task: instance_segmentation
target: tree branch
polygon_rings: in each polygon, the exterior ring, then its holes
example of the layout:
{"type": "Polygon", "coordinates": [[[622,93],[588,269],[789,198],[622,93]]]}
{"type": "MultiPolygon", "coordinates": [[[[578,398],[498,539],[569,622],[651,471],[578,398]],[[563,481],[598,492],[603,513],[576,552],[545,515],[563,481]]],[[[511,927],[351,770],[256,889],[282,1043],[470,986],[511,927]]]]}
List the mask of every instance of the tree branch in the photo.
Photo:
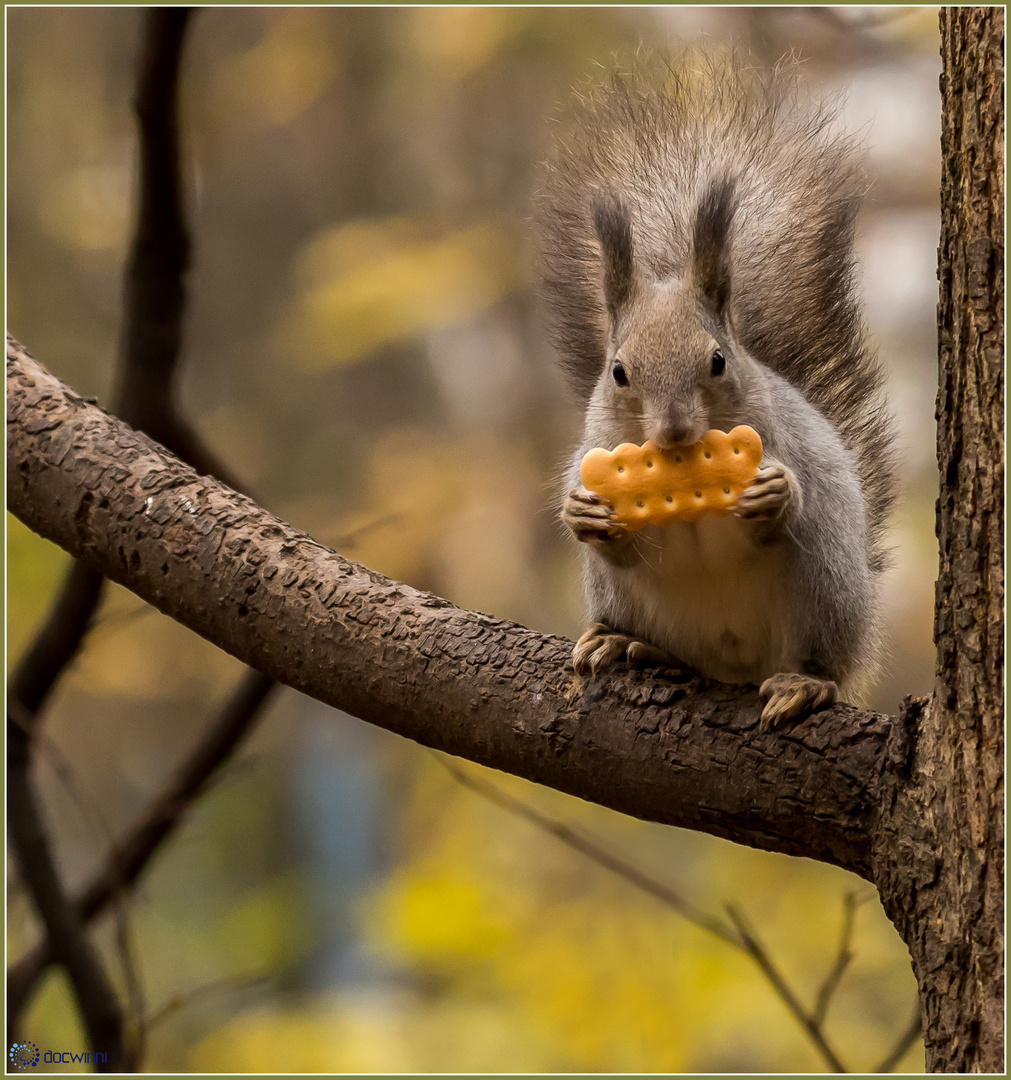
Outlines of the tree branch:
{"type": "MultiPolygon", "coordinates": [[[[176,105],[178,74],[184,33],[192,8],[156,8],[148,13],[142,63],[137,85],[136,106],[140,126],[141,168],[138,221],[125,280],[124,330],[114,411],[132,425],[146,431],[199,469],[208,455],[198,447],[179,445],[186,440],[172,437],[179,423],[169,389],[179,354],[189,243],[182,214],[176,105]]],[[[34,717],[78,650],[103,592],[103,577],[76,563],[71,568],[44,624],[14,671],[7,693],[29,714],[34,717]]]]}
{"type": "MultiPolygon", "coordinates": [[[[206,789],[210,781],[253,727],[275,683],[273,679],[255,671],[248,670],[217,719],[204,734],[200,742],[161,792],[151,801],[124,838],[110,853],[104,866],[71,903],[82,925],[88,924],[105,910],[109,903],[134,885],[166,840],[180,823],[190,806],[206,789]]],[[[8,1022],[19,1014],[38,981],[57,957],[48,938],[11,965],[7,974],[7,1008],[8,1022]]]]}
{"type": "Polygon", "coordinates": [[[125,274],[124,289],[125,319],[120,351],[119,380],[113,411],[133,427],[144,431],[201,473],[213,475],[237,490],[242,488],[234,475],[214,456],[179,413],[172,390],[181,348],[191,243],[185,222],[178,109],[179,76],[185,35],[195,9],[182,7],[157,7],[149,10],[134,103],[139,135],[139,203],[134,234],[125,274]]]}
{"type": "Polygon", "coordinates": [[[643,818],[705,831],[753,846],[821,859],[870,876],[870,839],[882,772],[904,744],[903,731],[888,717],[837,705],[781,733],[760,733],[758,693],[660,671],[649,675],[621,670],[592,680],[572,675],[569,642],[456,607],[349,562],[209,477],[201,477],[147,438],[73,394],[10,339],[8,346],[8,495],[11,508],[25,523],[158,608],[252,666],[320,700],[432,747],[523,776],[643,818]]]}
{"type": "MultiPolygon", "coordinates": [[[[180,352],[189,246],[182,205],[177,98],[183,43],[192,8],[161,8],[147,12],[135,102],[140,134],[140,194],[137,226],[125,277],[124,324],[115,407],[121,416],[160,439],[197,468],[231,479],[177,413],[171,387],[180,352]]],[[[131,1055],[124,1050],[122,1012],[99,955],[87,939],[78,913],[65,897],[31,784],[31,728],[8,724],[8,792],[18,792],[19,806],[8,820],[20,868],[46,929],[45,952],[66,966],[94,1050],[106,1055],[106,1068],[123,1069],[131,1055]]],[[[66,575],[65,583],[42,628],[15,669],[8,692],[10,702],[29,720],[34,720],[62,674],[78,652],[104,591],[104,578],[93,569],[75,562],[66,575]]],[[[12,994],[8,985],[8,1025],[15,1031],[26,996],[12,994]]]]}
{"type": "Polygon", "coordinates": [[[9,832],[21,876],[30,892],[45,927],[50,947],[66,970],[80,1007],[82,1018],[92,1050],[102,1053],[104,1061],[96,1064],[99,1071],[121,1071],[130,1067],[124,1054],[122,1010],[101,961],[63,889],[28,775],[29,737],[16,723],[8,723],[7,803],[9,832]]]}
{"type": "Polygon", "coordinates": [[[119,373],[114,411],[128,423],[164,443],[175,422],[176,414],[172,396],[172,385],[181,351],[183,314],[186,301],[186,277],[190,259],[190,242],[184,219],[177,105],[179,75],[184,37],[194,11],[191,7],[149,9],[145,17],[145,30],[134,100],[138,137],[139,165],[137,215],[124,277],[124,321],[120,346],[119,373]]]}
{"type": "MultiPolygon", "coordinates": [[[[147,12],[143,50],[135,98],[140,140],[140,192],[137,223],[124,282],[124,329],[120,352],[118,387],[112,409],[130,425],[144,430],[200,471],[209,472],[233,483],[178,415],[170,390],[180,353],[189,243],[182,207],[177,108],[178,78],[185,33],[193,8],[154,8],[147,12]]],[[[79,648],[103,593],[103,577],[76,563],[70,570],[44,624],[13,673],[7,693],[30,715],[35,716],[79,648]]]]}
{"type": "Polygon", "coordinates": [[[7,694],[33,719],[41,709],[60,676],[76,654],[90,625],[100,600],[104,582],[103,576],[75,561],[67,572],[63,586],[53,603],[43,625],[19,661],[11,676],[7,694]]]}

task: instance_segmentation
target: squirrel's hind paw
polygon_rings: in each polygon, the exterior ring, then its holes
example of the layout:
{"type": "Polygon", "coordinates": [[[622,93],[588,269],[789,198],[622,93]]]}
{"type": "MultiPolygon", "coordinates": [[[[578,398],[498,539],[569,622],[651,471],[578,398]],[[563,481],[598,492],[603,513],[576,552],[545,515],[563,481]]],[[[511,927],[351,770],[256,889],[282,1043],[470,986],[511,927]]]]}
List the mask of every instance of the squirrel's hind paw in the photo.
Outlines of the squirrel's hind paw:
{"type": "Polygon", "coordinates": [[[576,673],[595,675],[624,657],[630,665],[669,664],[676,663],[669,655],[653,645],[632,636],[618,632],[602,623],[595,623],[579,637],[573,651],[573,665],[576,673]]]}
{"type": "Polygon", "coordinates": [[[593,623],[581,636],[574,647],[572,660],[575,673],[595,675],[624,656],[632,639],[627,635],[621,634],[602,623],[593,623]]]}
{"type": "Polygon", "coordinates": [[[760,688],[760,697],[764,704],[760,722],[761,730],[766,731],[789,720],[798,719],[833,703],[837,700],[838,690],[836,683],[797,673],[778,673],[765,681],[760,688]]]}

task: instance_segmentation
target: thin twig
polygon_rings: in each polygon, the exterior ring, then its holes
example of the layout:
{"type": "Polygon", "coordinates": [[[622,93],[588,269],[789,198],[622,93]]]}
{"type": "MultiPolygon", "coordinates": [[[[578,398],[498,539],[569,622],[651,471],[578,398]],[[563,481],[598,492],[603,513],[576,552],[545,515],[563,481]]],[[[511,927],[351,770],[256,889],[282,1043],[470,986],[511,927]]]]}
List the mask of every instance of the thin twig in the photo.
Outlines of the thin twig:
{"type": "Polygon", "coordinates": [[[145,1018],[145,1028],[149,1031],[176,1013],[191,1005],[200,998],[213,995],[223,991],[243,989],[269,981],[270,972],[257,972],[241,976],[232,976],[214,980],[196,987],[187,993],[172,996],[145,1018]]]}
{"type": "Polygon", "coordinates": [[[819,1027],[823,1026],[831,999],[854,955],[850,948],[852,939],[857,901],[854,893],[846,893],[843,899],[843,920],[839,946],[834,964],[825,977],[817,992],[812,1018],[819,1027]]]}
{"type": "Polygon", "coordinates": [[[157,613],[157,609],[148,604],[143,603],[122,611],[113,611],[105,610],[95,618],[92,628],[100,633],[120,630],[125,626],[157,613]]]}
{"type": "MultiPolygon", "coordinates": [[[[465,771],[445,756],[433,753],[434,758],[460,783],[507,810],[532,822],[570,846],[659,900],[693,924],[742,951],[752,959],[773,989],[799,1022],[830,1069],[843,1073],[848,1071],[827,1042],[819,1019],[805,1009],[764,948],[735,909],[727,907],[730,923],[703,911],[670,887],[656,880],[575,831],[568,825],[548,817],[521,800],[469,771],[465,771]]],[[[843,946],[848,953],[854,902],[848,897],[849,928],[844,924],[843,946]]],[[[826,1004],[846,965],[843,964],[826,997],[826,1004]]],[[[833,978],[831,971],[822,988],[833,978]]],[[[832,972],[841,965],[838,958],[832,972]]]]}
{"type": "Polygon", "coordinates": [[[362,537],[375,530],[397,524],[402,520],[404,515],[401,511],[394,511],[371,518],[354,528],[335,536],[323,534],[318,537],[321,541],[338,550],[353,550],[358,542],[362,537]]]}
{"type": "Polygon", "coordinates": [[[216,772],[232,755],[241,742],[250,732],[268,696],[277,684],[274,680],[254,670],[247,670],[217,719],[162,792],[154,799],[107,861],[106,866],[82,892],[77,902],[85,919],[90,920],[122,889],[133,884],[161,845],[174,829],[216,772]]]}
{"type": "Polygon", "coordinates": [[[131,1060],[138,1064],[143,1063],[146,1047],[145,1018],[147,1014],[146,999],[137,949],[133,929],[128,913],[128,906],[121,895],[117,900],[115,925],[116,929],[115,940],[125,983],[128,1012],[131,1021],[129,1031],[131,1042],[129,1052],[131,1060]]]}
{"type": "MultiPolygon", "coordinates": [[[[148,805],[121,841],[112,849],[103,867],[72,902],[82,924],[87,924],[105,909],[109,902],[133,885],[220,767],[231,757],[242,740],[252,729],[263,705],[276,683],[259,672],[247,671],[217,719],[163,789],[148,805]]],[[[20,1011],[40,977],[55,958],[47,940],[34,948],[8,969],[8,1013],[20,1011]]]]}
{"type": "Polygon", "coordinates": [[[438,754],[432,754],[446,770],[462,784],[494,803],[530,821],[613,872],[626,879],[674,910],[688,921],[731,945],[741,947],[741,943],[733,929],[722,920],[701,910],[670,887],[652,878],[563,823],[549,818],[524,802],[472,773],[465,772],[448,759],[438,754]]]}
{"type": "Polygon", "coordinates": [[[740,935],[745,950],[755,963],[808,1035],[812,1043],[832,1071],[843,1074],[848,1071],[827,1042],[820,1025],[803,1007],[764,947],[746,923],[742,914],[731,905],[725,905],[728,915],[740,935]]]}
{"type": "Polygon", "coordinates": [[[891,1050],[872,1072],[876,1073],[890,1073],[895,1069],[922,1033],[922,1014],[918,1000],[914,1006],[914,1011],[909,1023],[891,1050]]]}

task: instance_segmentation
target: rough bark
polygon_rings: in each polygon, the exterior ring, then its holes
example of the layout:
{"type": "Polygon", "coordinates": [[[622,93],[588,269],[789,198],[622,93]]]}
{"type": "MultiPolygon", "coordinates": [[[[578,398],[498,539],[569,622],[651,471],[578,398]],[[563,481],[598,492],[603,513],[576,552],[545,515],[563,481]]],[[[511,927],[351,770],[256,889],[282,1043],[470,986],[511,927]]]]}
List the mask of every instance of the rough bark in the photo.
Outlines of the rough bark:
{"type": "Polygon", "coordinates": [[[595,679],[576,678],[569,662],[571,643],[454,606],[349,562],[211,478],[197,474],[157,444],[71,392],[9,339],[8,344],[8,502],[28,526],[245,662],[314,697],[421,743],[553,786],[639,817],[704,831],[757,847],[818,858],[869,876],[871,833],[883,771],[905,758],[904,724],[888,717],[839,705],[778,734],[758,731],[759,703],[756,691],[665,674],[617,672],[595,679]]]}
{"type": "Polygon", "coordinates": [[[1003,11],[999,8],[955,8],[942,11],[943,156],[939,326],[938,460],[942,479],[937,511],[940,564],[935,606],[936,678],[932,705],[924,709],[907,782],[885,785],[887,811],[875,841],[876,874],[883,903],[909,946],[920,990],[928,1071],[1004,1071],[1003,1024],[1003,699],[1003,568],[1003,298],[1003,11]]]}

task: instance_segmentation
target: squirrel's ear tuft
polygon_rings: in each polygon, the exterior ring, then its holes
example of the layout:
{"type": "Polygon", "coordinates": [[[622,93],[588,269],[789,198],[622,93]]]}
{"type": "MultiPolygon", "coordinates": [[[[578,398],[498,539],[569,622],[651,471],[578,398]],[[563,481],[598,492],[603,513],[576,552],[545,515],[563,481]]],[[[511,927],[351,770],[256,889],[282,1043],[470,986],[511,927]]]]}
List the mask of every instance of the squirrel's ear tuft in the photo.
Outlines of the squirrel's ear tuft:
{"type": "Polygon", "coordinates": [[[729,233],[736,205],[735,195],[736,179],[729,177],[711,183],[702,197],[697,208],[693,239],[693,277],[696,288],[701,292],[705,302],[717,317],[721,317],[729,300],[731,286],[729,233]]]}
{"type": "Polygon", "coordinates": [[[612,323],[616,323],[621,311],[633,296],[635,289],[635,275],[633,257],[633,241],[631,219],[627,209],[616,195],[607,193],[596,196],[593,205],[593,222],[601,245],[604,271],[604,298],[612,323]]]}

